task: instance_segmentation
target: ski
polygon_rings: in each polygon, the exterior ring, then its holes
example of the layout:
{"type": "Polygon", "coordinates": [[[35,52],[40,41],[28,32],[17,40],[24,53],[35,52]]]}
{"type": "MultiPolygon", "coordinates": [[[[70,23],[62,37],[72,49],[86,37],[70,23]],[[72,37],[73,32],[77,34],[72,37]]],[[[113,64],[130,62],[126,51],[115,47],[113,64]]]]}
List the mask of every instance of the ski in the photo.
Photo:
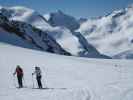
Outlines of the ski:
{"type": "Polygon", "coordinates": [[[47,90],[56,90],[54,89],[59,90],[66,90],[68,88],[31,88],[34,89],[47,90]]]}

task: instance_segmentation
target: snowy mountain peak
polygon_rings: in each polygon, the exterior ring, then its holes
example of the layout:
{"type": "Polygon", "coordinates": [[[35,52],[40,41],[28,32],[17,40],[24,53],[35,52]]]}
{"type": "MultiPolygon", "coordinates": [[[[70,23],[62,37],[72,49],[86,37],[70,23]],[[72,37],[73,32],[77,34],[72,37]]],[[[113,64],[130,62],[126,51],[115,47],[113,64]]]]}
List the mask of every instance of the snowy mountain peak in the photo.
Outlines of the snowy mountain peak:
{"type": "Polygon", "coordinates": [[[38,26],[36,27],[42,29],[42,27],[45,31],[46,30],[50,28],[52,27],[47,23],[47,21],[42,15],[35,11],[29,8],[18,6],[14,6],[16,7],[1,7],[0,11],[3,15],[4,13],[4,16],[8,17],[9,20],[13,20],[18,21],[25,22],[34,26],[38,26]]]}
{"type": "Polygon", "coordinates": [[[48,21],[52,26],[62,26],[67,28],[71,30],[72,31],[78,28],[79,28],[79,24],[77,20],[73,17],[63,13],[61,10],[57,10],[59,11],[50,14],[50,17],[48,21]]]}
{"type": "MultiPolygon", "coordinates": [[[[10,7],[2,7],[1,5],[0,10],[0,12],[4,14],[5,13],[6,13],[10,14],[10,16],[6,16],[6,14],[4,15],[7,17],[14,17],[19,16],[23,16],[24,18],[31,14],[35,12],[34,10],[24,7],[20,6],[10,7]],[[25,15],[25,16],[24,17],[24,15],[25,15]]],[[[22,18],[22,17],[18,19],[21,19],[22,21],[22,18]]]]}
{"type": "Polygon", "coordinates": [[[62,12],[64,11],[58,10],[57,9],[57,13],[61,15],[66,15],[62,12]]]}
{"type": "MultiPolygon", "coordinates": [[[[82,33],[82,34],[88,41],[90,43],[99,51],[104,54],[109,56],[113,56],[113,57],[118,54],[125,55],[123,54],[128,54],[127,51],[129,51],[133,50],[133,42],[132,44],[133,36],[132,34],[133,30],[133,7],[132,5],[128,7],[123,9],[117,10],[109,14],[98,19],[92,19],[94,20],[87,19],[89,20],[80,25],[80,28],[77,30],[82,33]],[[122,53],[125,52],[127,53],[122,53]]],[[[126,58],[126,55],[125,56],[126,58]]]]}

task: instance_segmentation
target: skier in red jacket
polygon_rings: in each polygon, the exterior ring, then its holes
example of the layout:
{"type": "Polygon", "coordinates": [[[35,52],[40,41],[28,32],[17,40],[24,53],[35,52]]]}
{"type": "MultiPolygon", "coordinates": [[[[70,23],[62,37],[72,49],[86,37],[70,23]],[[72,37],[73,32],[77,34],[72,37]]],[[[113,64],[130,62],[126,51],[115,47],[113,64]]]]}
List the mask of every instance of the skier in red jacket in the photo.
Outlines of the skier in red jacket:
{"type": "Polygon", "coordinates": [[[22,80],[23,76],[23,70],[18,64],[17,66],[14,73],[13,74],[13,75],[17,74],[18,84],[19,84],[19,88],[23,88],[23,84],[22,80]]]}

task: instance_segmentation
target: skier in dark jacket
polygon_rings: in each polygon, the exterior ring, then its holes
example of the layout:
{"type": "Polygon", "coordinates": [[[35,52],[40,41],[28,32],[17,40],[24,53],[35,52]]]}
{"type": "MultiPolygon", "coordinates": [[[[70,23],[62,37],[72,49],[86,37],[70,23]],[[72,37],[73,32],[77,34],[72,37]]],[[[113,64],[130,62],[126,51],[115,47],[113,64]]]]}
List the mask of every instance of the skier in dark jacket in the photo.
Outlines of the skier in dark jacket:
{"type": "Polygon", "coordinates": [[[23,76],[23,70],[18,64],[17,66],[14,73],[13,74],[13,75],[17,74],[18,84],[19,84],[19,88],[23,88],[23,84],[22,80],[23,76]]]}
{"type": "Polygon", "coordinates": [[[31,74],[34,75],[35,74],[36,75],[36,79],[38,84],[38,88],[44,88],[42,87],[41,78],[42,78],[41,71],[40,67],[35,67],[35,71],[31,74]]]}

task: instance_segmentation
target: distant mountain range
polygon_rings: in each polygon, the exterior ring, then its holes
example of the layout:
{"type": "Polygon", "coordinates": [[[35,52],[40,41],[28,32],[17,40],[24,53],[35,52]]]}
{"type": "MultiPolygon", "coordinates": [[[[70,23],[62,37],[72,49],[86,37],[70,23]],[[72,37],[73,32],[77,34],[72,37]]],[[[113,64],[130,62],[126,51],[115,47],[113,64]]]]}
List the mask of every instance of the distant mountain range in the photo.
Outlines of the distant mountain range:
{"type": "Polygon", "coordinates": [[[80,25],[76,19],[75,18],[64,14],[60,11],[59,11],[55,13],[51,13],[50,16],[49,20],[45,19],[45,17],[44,17],[35,11],[28,8],[22,7],[1,7],[0,9],[0,13],[1,17],[0,18],[1,22],[0,25],[1,31],[0,33],[2,33],[0,37],[1,37],[0,41],[19,46],[33,49],[37,49],[54,53],[66,55],[80,56],[84,57],[97,58],[110,58],[110,57],[100,54],[92,45],[88,43],[84,37],[79,33],[81,32],[76,32],[74,31],[80,27],[80,25]],[[21,42],[17,42],[20,41],[21,39],[21,42]],[[58,19],[58,21],[55,20],[58,19]],[[64,24],[63,22],[64,19],[64,24]],[[8,37],[7,35],[8,32],[8,37]]]}
{"type": "Polygon", "coordinates": [[[99,52],[114,58],[125,59],[129,59],[133,58],[133,57],[131,57],[133,54],[132,50],[133,52],[133,5],[130,5],[129,7],[119,10],[117,10],[105,16],[94,19],[88,19],[86,22],[82,23],[80,27],[77,31],[81,33],[87,40],[87,41],[95,47],[99,52]]]}
{"type": "Polygon", "coordinates": [[[49,13],[51,14],[42,15],[35,11],[31,9],[24,7],[0,7],[0,42],[3,42],[22,47],[39,50],[66,55],[70,55],[82,57],[99,58],[115,58],[124,59],[122,58],[132,59],[132,57],[133,53],[131,52],[133,49],[133,34],[132,36],[133,30],[133,7],[132,5],[124,9],[115,11],[105,16],[97,18],[89,19],[83,18],[77,19],[69,15],[65,14],[62,11],[58,10],[57,12],[49,13]]]}

